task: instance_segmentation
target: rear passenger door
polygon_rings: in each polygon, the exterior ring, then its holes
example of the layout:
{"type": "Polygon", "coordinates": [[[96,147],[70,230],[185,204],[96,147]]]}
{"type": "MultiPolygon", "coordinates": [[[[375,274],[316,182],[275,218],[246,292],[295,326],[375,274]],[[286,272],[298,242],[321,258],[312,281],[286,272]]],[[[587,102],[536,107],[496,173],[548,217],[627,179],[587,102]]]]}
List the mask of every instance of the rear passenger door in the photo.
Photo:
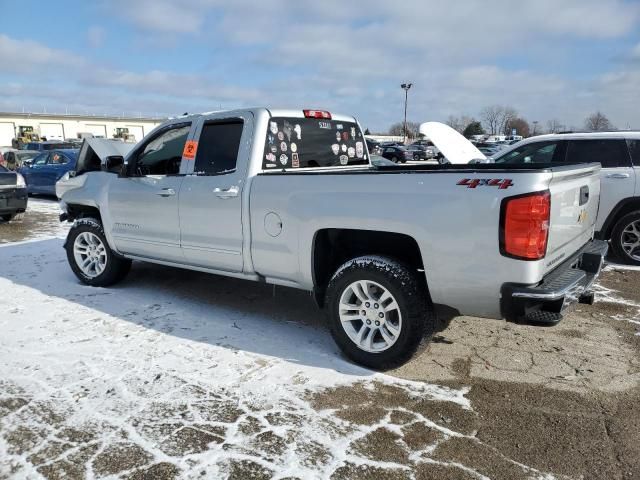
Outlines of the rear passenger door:
{"type": "Polygon", "coordinates": [[[224,271],[239,272],[243,271],[243,206],[249,206],[243,202],[243,197],[253,133],[253,117],[249,112],[244,115],[229,117],[228,114],[216,114],[205,116],[199,120],[194,138],[197,143],[194,147],[195,155],[189,161],[188,174],[185,178],[180,198],[179,212],[181,229],[181,245],[186,262],[192,265],[224,271]]]}
{"type": "Polygon", "coordinates": [[[567,158],[568,163],[586,163],[597,162],[602,165],[601,176],[600,205],[596,227],[596,231],[600,230],[604,222],[613,209],[621,200],[634,196],[635,188],[635,172],[632,166],[625,139],[586,139],[584,140],[570,140],[568,145],[567,158]]]}

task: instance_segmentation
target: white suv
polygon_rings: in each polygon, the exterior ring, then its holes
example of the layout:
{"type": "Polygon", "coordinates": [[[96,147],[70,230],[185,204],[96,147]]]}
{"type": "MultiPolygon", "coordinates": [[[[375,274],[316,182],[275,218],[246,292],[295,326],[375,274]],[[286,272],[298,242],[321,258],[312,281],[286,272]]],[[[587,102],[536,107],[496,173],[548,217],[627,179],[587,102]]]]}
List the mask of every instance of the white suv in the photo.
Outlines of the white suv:
{"type": "Polygon", "coordinates": [[[597,236],[602,239],[610,240],[612,248],[620,259],[629,264],[640,265],[640,132],[619,131],[614,132],[574,133],[543,135],[529,138],[518,143],[508,150],[502,152],[494,157],[495,163],[505,164],[517,164],[530,163],[532,167],[542,167],[551,165],[598,162],[602,164],[601,177],[601,193],[600,206],[596,226],[597,236]]]}

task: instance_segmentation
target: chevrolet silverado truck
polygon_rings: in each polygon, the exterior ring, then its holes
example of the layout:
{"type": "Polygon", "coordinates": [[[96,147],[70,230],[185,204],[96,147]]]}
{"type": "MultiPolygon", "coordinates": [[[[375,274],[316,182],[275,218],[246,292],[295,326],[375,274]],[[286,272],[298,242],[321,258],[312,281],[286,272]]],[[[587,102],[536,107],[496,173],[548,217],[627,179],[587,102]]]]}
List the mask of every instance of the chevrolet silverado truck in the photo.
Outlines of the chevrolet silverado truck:
{"type": "Polygon", "coordinates": [[[275,110],[259,108],[178,117],[161,124],[124,156],[80,155],[75,175],[56,184],[63,211],[61,220],[74,221],[64,246],[73,273],[87,285],[106,287],[125,278],[133,259],[307,290],[327,313],[330,330],[338,345],[352,361],[377,369],[390,368],[406,361],[433,333],[437,319],[435,312],[555,324],[568,303],[593,301],[590,289],[602,266],[607,244],[593,239],[600,193],[599,164],[530,169],[525,165],[504,169],[494,165],[382,165],[371,162],[361,127],[353,117],[315,110],[275,110]]]}

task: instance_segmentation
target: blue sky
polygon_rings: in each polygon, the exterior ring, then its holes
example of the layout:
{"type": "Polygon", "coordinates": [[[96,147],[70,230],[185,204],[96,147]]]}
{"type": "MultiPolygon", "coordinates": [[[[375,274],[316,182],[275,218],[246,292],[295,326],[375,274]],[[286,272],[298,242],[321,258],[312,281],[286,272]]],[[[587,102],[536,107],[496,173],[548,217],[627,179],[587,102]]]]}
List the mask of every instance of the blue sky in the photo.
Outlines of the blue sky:
{"type": "Polygon", "coordinates": [[[640,1],[610,0],[463,1],[425,0],[342,2],[218,0],[121,0],[85,2],[60,1],[43,6],[42,2],[0,0],[0,16],[3,20],[0,36],[0,110],[165,115],[256,105],[327,109],[356,115],[364,126],[380,132],[402,118],[403,94],[399,84],[409,79],[414,85],[409,98],[409,118],[415,121],[446,120],[449,115],[478,117],[483,106],[498,104],[511,106],[529,121],[556,119],[568,127],[580,128],[586,115],[600,109],[620,128],[640,126],[640,1]]]}

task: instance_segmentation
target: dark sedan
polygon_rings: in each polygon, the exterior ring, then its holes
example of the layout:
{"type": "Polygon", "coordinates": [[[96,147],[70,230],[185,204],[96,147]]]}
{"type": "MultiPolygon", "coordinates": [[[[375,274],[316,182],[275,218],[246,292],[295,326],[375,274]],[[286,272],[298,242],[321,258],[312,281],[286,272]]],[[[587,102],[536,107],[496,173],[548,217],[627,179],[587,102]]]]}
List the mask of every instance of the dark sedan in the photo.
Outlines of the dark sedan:
{"type": "Polygon", "coordinates": [[[404,148],[413,154],[413,160],[417,161],[420,160],[426,160],[432,157],[427,153],[427,148],[421,145],[412,144],[404,148]]]}
{"type": "Polygon", "coordinates": [[[23,166],[19,171],[24,176],[27,186],[29,194],[42,194],[55,195],[55,186],[57,181],[68,171],[75,170],[77,161],[78,149],[65,149],[59,150],[45,151],[36,156],[28,166],[23,166]]]}
{"type": "Polygon", "coordinates": [[[383,149],[382,156],[387,159],[393,161],[397,163],[406,163],[407,160],[413,160],[413,153],[408,150],[404,147],[400,146],[388,146],[383,149]]]}
{"type": "Polygon", "coordinates": [[[4,167],[0,166],[0,219],[6,222],[10,221],[25,211],[27,207],[28,198],[26,186],[24,179],[19,173],[10,171],[4,167]]]}

